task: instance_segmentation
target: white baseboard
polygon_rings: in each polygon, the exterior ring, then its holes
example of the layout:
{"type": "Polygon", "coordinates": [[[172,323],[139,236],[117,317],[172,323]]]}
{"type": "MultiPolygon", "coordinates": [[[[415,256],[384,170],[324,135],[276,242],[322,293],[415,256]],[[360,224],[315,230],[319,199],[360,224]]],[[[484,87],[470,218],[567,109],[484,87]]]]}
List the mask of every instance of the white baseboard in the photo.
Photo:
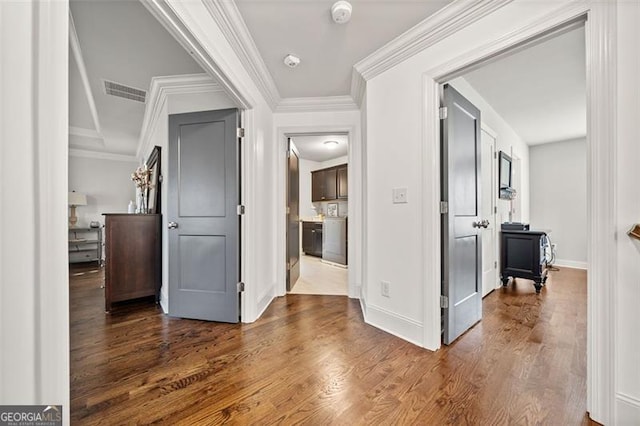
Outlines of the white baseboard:
{"type": "Polygon", "coordinates": [[[168,296],[164,293],[161,290],[160,297],[160,306],[164,314],[168,314],[169,311],[168,306],[168,296]]]}
{"type": "Polygon", "coordinates": [[[386,310],[382,308],[372,305],[368,305],[360,298],[363,309],[364,318],[366,323],[423,348],[422,342],[423,334],[423,324],[411,319],[386,310]]]}
{"type": "Polygon", "coordinates": [[[616,393],[616,409],[615,407],[616,416],[615,423],[619,425],[636,425],[640,424],[640,399],[621,393],[616,393]]]}
{"type": "MultiPolygon", "coordinates": [[[[257,307],[257,314],[256,318],[255,318],[250,321],[245,321],[243,318],[243,322],[253,322],[262,316],[265,310],[267,309],[274,298],[272,290],[268,292],[262,296],[258,302],[257,307]]],[[[275,283],[272,287],[272,289],[275,288],[275,283]]]]}
{"type": "Polygon", "coordinates": [[[559,267],[563,267],[579,269],[587,270],[588,266],[587,262],[569,260],[557,259],[554,263],[553,265],[559,267]]]}
{"type": "Polygon", "coordinates": [[[361,285],[356,285],[354,289],[354,291],[352,295],[350,291],[350,294],[347,296],[350,298],[360,299],[361,297],[361,285]]]}

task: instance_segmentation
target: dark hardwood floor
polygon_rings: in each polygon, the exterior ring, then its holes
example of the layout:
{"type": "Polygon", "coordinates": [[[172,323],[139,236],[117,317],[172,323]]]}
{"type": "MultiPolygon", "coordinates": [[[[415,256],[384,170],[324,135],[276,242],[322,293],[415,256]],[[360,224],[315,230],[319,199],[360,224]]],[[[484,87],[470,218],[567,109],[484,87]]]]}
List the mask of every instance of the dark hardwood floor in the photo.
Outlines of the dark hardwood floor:
{"type": "Polygon", "coordinates": [[[102,271],[90,272],[93,268],[73,266],[70,279],[71,325],[71,424],[162,424],[209,425],[225,423],[240,424],[428,424],[528,424],[567,425],[590,424],[586,412],[586,272],[568,269],[553,272],[541,294],[536,296],[533,285],[523,279],[484,298],[484,319],[452,345],[432,353],[363,323],[359,302],[340,296],[290,295],[276,299],[260,319],[252,324],[230,325],[172,318],[162,314],[158,307],[148,301],[124,304],[105,315],[102,271]]]}

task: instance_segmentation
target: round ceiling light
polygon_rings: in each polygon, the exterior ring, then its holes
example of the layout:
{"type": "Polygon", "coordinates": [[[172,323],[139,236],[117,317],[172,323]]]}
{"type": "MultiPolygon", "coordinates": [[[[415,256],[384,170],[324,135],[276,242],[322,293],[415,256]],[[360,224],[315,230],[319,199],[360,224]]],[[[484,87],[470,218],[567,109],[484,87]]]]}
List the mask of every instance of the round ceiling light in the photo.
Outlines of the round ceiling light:
{"type": "Polygon", "coordinates": [[[329,149],[334,149],[339,145],[338,141],[332,140],[328,140],[324,142],[324,146],[329,149]]]}
{"type": "Polygon", "coordinates": [[[351,19],[352,9],[352,5],[348,1],[342,0],[338,0],[340,1],[335,2],[331,8],[331,16],[335,23],[339,24],[343,24],[347,23],[351,19]]]}
{"type": "Polygon", "coordinates": [[[284,59],[284,64],[291,68],[294,68],[300,64],[301,60],[300,58],[294,55],[290,54],[288,54],[284,59]]]}

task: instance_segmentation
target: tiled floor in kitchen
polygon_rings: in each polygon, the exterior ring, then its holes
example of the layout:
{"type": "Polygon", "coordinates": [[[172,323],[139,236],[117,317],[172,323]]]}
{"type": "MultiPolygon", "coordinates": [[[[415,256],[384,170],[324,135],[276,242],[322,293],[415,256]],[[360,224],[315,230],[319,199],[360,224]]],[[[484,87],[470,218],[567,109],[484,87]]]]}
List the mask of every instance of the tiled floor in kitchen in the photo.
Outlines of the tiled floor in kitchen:
{"type": "Polygon", "coordinates": [[[302,255],[300,261],[300,277],[292,289],[289,293],[296,294],[338,295],[348,295],[348,269],[323,263],[320,258],[306,255],[302,255]]]}

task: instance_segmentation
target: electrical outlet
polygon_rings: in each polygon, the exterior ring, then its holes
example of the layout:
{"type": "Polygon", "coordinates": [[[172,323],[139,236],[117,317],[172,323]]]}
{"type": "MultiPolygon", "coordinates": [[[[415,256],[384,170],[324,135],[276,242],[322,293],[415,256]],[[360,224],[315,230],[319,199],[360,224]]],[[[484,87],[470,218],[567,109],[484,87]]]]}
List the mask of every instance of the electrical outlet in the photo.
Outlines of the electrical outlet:
{"type": "Polygon", "coordinates": [[[393,199],[393,203],[396,204],[402,203],[406,203],[408,202],[407,195],[407,188],[394,188],[392,191],[393,199]]]}
{"type": "Polygon", "coordinates": [[[390,282],[386,281],[381,281],[381,295],[385,297],[390,297],[389,289],[390,287],[390,282]]]}

